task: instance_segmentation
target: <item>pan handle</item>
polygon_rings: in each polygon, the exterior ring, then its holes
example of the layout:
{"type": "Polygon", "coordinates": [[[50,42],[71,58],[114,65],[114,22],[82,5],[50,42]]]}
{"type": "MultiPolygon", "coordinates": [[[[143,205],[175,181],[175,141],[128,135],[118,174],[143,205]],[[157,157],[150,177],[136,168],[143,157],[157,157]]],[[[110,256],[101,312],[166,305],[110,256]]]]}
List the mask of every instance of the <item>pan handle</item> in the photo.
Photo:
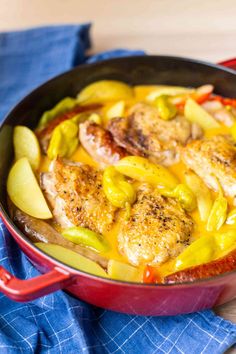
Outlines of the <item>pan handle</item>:
{"type": "Polygon", "coordinates": [[[224,61],[217,63],[220,65],[236,70],[236,58],[234,58],[224,61]]]}
{"type": "Polygon", "coordinates": [[[56,267],[47,273],[28,280],[22,280],[17,278],[11,274],[4,268],[0,265],[0,291],[10,298],[15,301],[21,302],[25,302],[30,301],[53,292],[62,288],[70,284],[73,280],[72,274],[65,270],[58,267],[56,267]]]}

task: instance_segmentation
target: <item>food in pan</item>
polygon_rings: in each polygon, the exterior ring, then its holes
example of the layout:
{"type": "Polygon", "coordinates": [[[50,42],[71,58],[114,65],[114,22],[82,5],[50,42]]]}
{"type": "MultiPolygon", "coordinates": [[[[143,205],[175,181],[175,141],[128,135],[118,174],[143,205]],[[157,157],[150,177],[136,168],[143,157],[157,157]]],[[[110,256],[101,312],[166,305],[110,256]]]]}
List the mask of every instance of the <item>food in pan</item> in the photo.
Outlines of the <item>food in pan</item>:
{"type": "Polygon", "coordinates": [[[236,269],[236,100],[215,95],[213,86],[207,85],[197,88],[190,88],[171,86],[131,86],[122,82],[105,80],[90,84],[81,91],[76,98],[66,97],[42,115],[34,132],[25,126],[15,126],[13,136],[15,159],[8,176],[7,185],[10,212],[15,223],[38,248],[65,263],[83,271],[104,277],[133,282],[160,283],[171,283],[191,281],[217,275],[236,269]]]}

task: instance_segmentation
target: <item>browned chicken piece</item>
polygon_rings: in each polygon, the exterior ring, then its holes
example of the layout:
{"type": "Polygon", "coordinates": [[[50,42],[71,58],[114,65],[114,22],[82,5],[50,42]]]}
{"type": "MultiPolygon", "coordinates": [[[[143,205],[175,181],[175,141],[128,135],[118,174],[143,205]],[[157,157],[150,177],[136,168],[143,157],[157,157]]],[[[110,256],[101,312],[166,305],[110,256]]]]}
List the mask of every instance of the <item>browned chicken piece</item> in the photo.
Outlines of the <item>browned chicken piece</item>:
{"type": "Polygon", "coordinates": [[[159,195],[157,191],[145,185],[144,184],[137,194],[137,201],[133,204],[129,220],[122,222],[118,235],[118,243],[120,252],[127,257],[128,261],[134,265],[138,266],[143,264],[156,265],[176,256],[189,244],[189,240],[194,226],[192,219],[182,208],[178,201],[159,195]]]}
{"type": "Polygon", "coordinates": [[[114,221],[116,208],[110,204],[105,195],[102,188],[102,172],[89,165],[76,163],[67,163],[58,159],[53,162],[49,172],[41,174],[41,186],[53,209],[52,213],[56,221],[64,228],[75,226],[79,226],[86,227],[94,231],[102,234],[109,230],[114,221]]]}
{"type": "Polygon", "coordinates": [[[203,179],[203,180],[208,186],[216,191],[218,190],[217,179],[222,187],[226,195],[235,199],[236,193],[236,146],[232,138],[227,135],[217,135],[217,136],[199,141],[190,142],[182,151],[182,159],[185,164],[203,179]]]}
{"type": "MultiPolygon", "coordinates": [[[[84,113],[95,112],[101,108],[101,104],[95,104],[91,105],[81,106],[76,106],[75,108],[68,112],[60,114],[52,120],[48,122],[48,123],[44,128],[35,131],[40,143],[40,145],[44,153],[46,154],[51,136],[53,131],[56,127],[58,125],[64,121],[70,119],[79,114],[84,113]]],[[[87,118],[85,113],[84,119],[86,119],[87,118]]]]}
{"type": "Polygon", "coordinates": [[[190,123],[184,116],[178,116],[170,121],[166,121],[160,118],[156,108],[143,103],[137,103],[131,110],[127,118],[115,118],[110,121],[108,125],[108,129],[112,134],[116,142],[132,154],[136,155],[140,155],[148,157],[153,161],[168,166],[179,161],[179,147],[185,145],[190,140],[200,138],[202,135],[202,130],[198,125],[190,123]]]}
{"type": "Polygon", "coordinates": [[[127,152],[115,142],[110,132],[106,130],[97,124],[89,120],[80,124],[80,130],[79,135],[80,141],[83,146],[87,152],[91,155],[94,160],[98,162],[103,166],[110,165],[115,163],[123,157],[127,156],[127,152]]]}

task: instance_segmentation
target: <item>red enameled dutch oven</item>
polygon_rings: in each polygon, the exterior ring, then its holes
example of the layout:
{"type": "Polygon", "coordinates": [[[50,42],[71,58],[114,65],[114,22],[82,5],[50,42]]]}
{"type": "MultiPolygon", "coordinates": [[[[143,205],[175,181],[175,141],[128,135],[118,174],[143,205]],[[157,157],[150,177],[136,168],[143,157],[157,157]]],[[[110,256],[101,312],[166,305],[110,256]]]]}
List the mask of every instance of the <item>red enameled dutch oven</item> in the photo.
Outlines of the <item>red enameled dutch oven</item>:
{"type": "Polygon", "coordinates": [[[13,158],[12,147],[12,130],[15,125],[22,124],[34,128],[41,114],[66,96],[75,96],[81,88],[94,81],[104,79],[115,79],[124,81],[132,85],[143,84],[160,84],[190,86],[199,86],[207,83],[215,85],[215,93],[228,97],[236,97],[236,70],[236,59],[227,61],[219,65],[215,65],[188,59],[163,56],[143,56],[114,59],[94,64],[81,66],[57,77],[39,87],[22,100],[8,115],[2,124],[0,130],[0,214],[6,226],[23,251],[34,265],[44,274],[32,279],[26,280],[17,279],[4,268],[0,266],[0,291],[12,299],[21,302],[28,301],[63,288],[78,298],[90,303],[108,309],[131,314],[150,315],[172,315],[192,312],[224,303],[236,297],[236,270],[210,279],[174,285],[140,284],[130,283],[105,279],[79,271],[60,262],[44,253],[35,247],[14,224],[8,214],[6,200],[6,178],[13,158]]]}

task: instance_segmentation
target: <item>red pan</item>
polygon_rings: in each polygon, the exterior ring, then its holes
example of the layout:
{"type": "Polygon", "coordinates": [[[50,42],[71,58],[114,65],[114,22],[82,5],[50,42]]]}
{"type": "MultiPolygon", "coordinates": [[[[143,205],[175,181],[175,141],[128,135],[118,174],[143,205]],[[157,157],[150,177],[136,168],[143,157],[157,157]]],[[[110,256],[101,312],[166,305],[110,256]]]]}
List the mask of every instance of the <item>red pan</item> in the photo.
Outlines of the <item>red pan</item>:
{"type": "Polygon", "coordinates": [[[4,268],[0,266],[0,291],[15,301],[25,302],[55,291],[59,289],[64,289],[80,299],[97,306],[112,310],[131,314],[148,315],[172,315],[192,312],[212,307],[229,301],[236,297],[236,271],[229,272],[212,278],[179,284],[138,284],[106,279],[91,275],[68,266],[49,256],[34,246],[17,227],[10,218],[6,201],[6,178],[12,162],[12,130],[15,125],[22,124],[34,128],[43,111],[48,109],[65,96],[75,96],[80,89],[94,81],[104,79],[117,79],[134,85],[141,84],[159,84],[189,86],[198,86],[208,83],[214,85],[216,93],[227,97],[236,97],[236,67],[236,59],[226,61],[218,65],[183,58],[162,56],[142,56],[114,59],[94,64],[80,66],[47,82],[35,90],[22,100],[6,117],[0,127],[0,215],[11,234],[29,259],[42,274],[34,279],[23,280],[17,279],[4,268]]]}

